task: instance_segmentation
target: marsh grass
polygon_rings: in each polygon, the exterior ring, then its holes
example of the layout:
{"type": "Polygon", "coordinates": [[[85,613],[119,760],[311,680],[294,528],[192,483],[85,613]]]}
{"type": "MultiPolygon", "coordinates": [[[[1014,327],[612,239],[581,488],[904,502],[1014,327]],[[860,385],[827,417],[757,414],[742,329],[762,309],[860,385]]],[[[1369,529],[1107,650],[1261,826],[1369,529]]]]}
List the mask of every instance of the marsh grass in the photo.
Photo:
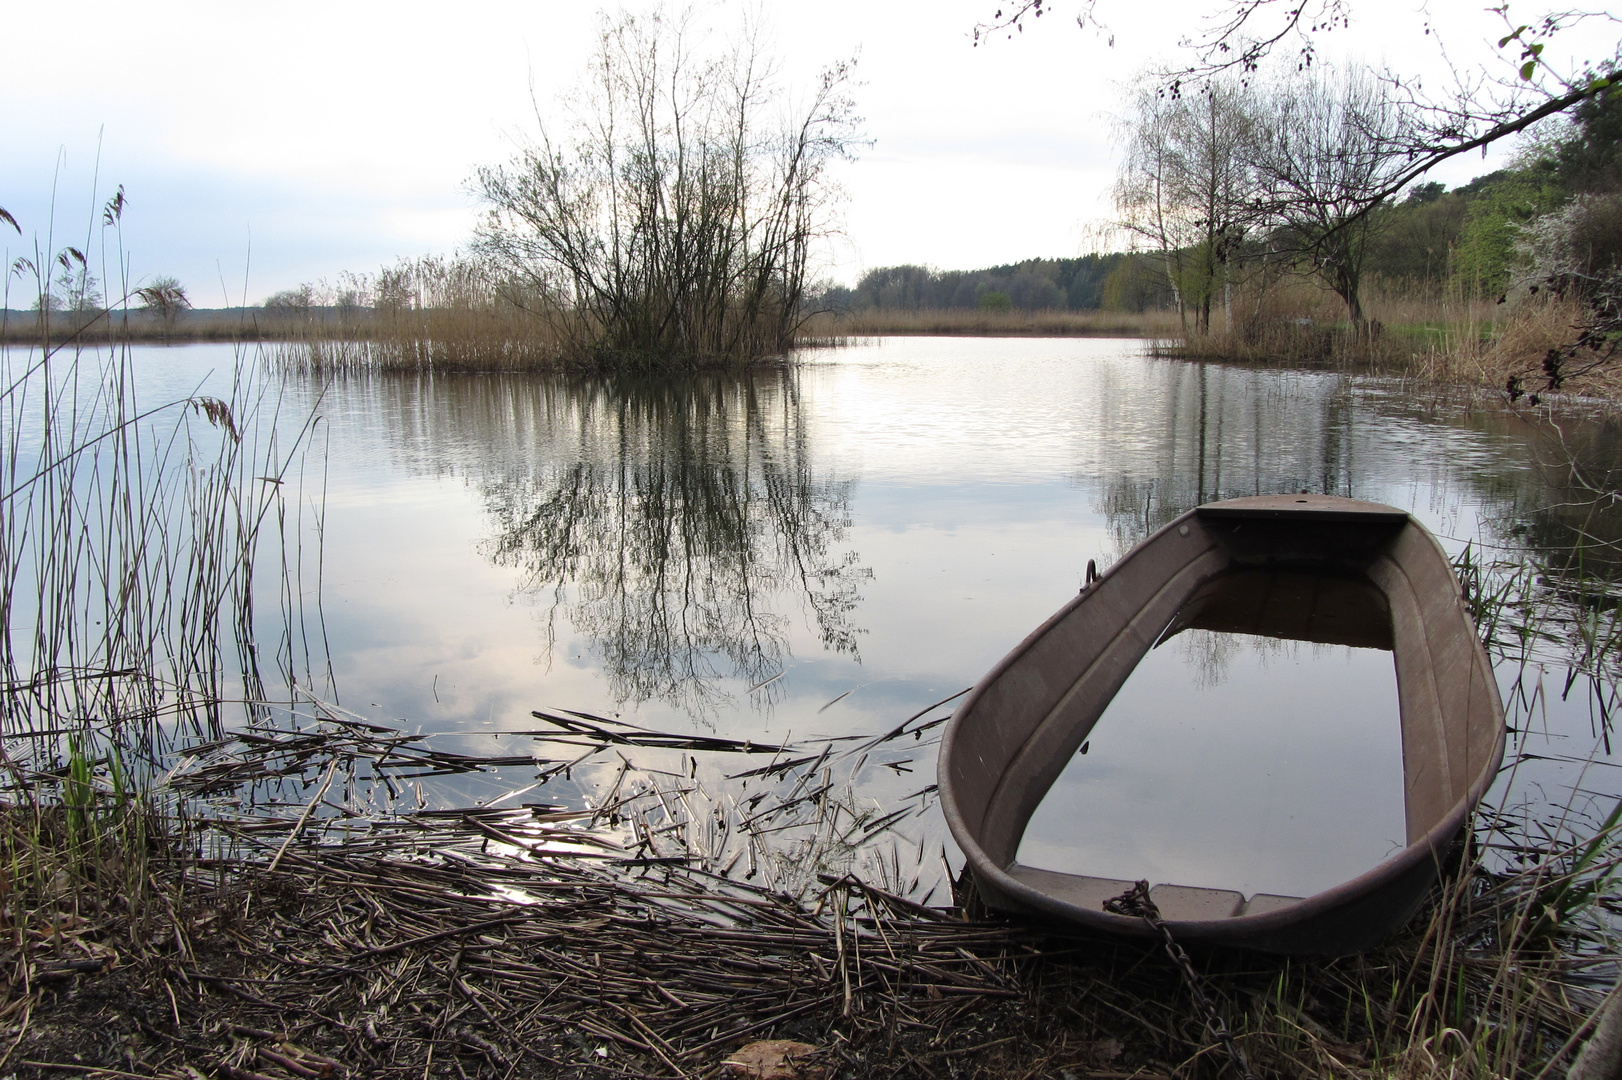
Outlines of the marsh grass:
{"type": "Polygon", "coordinates": [[[1498,308],[1495,317],[1460,320],[1441,334],[1419,361],[1419,368],[1428,378],[1475,384],[1543,398],[1557,391],[1565,395],[1592,398],[1612,402],[1622,401],[1622,374],[1612,365],[1601,365],[1552,387],[1544,363],[1550,353],[1572,343],[1585,314],[1580,303],[1551,295],[1517,297],[1498,308]]]}
{"type": "Polygon", "coordinates": [[[333,374],[368,371],[540,372],[591,368],[575,360],[568,341],[551,322],[521,308],[493,304],[488,306],[421,309],[350,318],[334,326],[320,324],[301,334],[295,330],[279,330],[267,353],[278,368],[294,372],[333,374]]]}
{"type": "MultiPolygon", "coordinates": [[[[173,909],[182,889],[170,871],[187,860],[185,810],[160,783],[174,746],[218,732],[252,710],[247,701],[262,690],[253,568],[260,542],[273,536],[309,432],[308,420],[279,418],[275,384],[255,380],[256,365],[242,349],[219,389],[152,401],[140,393],[130,347],[113,340],[105,310],[32,321],[32,343],[0,348],[0,756],[0,1013],[25,1028],[42,997],[88,972],[107,971],[173,909]]],[[[53,261],[89,273],[89,243],[53,261]]],[[[103,236],[115,228],[122,201],[108,202],[103,236]]],[[[45,277],[36,273],[43,310],[45,277]]]]}
{"type": "Polygon", "coordinates": [[[1309,280],[1285,279],[1260,289],[1237,287],[1226,309],[1213,312],[1211,330],[1201,334],[1190,325],[1168,335],[1162,350],[1167,355],[1253,364],[1299,364],[1421,375],[1435,379],[1478,383],[1482,372],[1470,367],[1444,364],[1440,360],[1462,350],[1467,341],[1474,350],[1494,340],[1506,322],[1504,308],[1480,297],[1408,289],[1397,283],[1373,282],[1366,292],[1363,307],[1368,322],[1365,331],[1355,332],[1338,297],[1309,280]]]}
{"type": "Polygon", "coordinates": [[[1178,327],[1175,312],[1155,310],[1142,312],[1078,311],[989,311],[962,309],[895,311],[874,309],[848,313],[816,313],[800,327],[801,341],[894,335],[1032,336],[1098,336],[1154,338],[1170,337],[1178,327]]]}
{"type": "Polygon", "coordinates": [[[246,342],[273,338],[283,328],[262,316],[253,308],[224,308],[181,311],[166,322],[158,313],[140,310],[104,309],[82,313],[54,312],[47,324],[33,311],[8,311],[0,322],[0,344],[35,348],[44,340],[55,346],[126,344],[178,344],[204,342],[246,342]]]}
{"type": "Polygon", "coordinates": [[[1292,364],[1368,371],[1412,377],[1433,384],[1480,388],[1546,400],[1556,393],[1614,403],[1622,401],[1622,374],[1606,364],[1552,387],[1543,363],[1550,352],[1574,341],[1582,313],[1579,304],[1549,295],[1522,295],[1502,299],[1454,290],[1413,291],[1392,283],[1374,282],[1363,306],[1369,320],[1366,332],[1354,333],[1337,298],[1308,282],[1286,280],[1258,294],[1236,288],[1231,321],[1213,315],[1213,330],[1204,334],[1180,326],[1164,335],[1156,350],[1167,356],[1263,365],[1292,364]]]}

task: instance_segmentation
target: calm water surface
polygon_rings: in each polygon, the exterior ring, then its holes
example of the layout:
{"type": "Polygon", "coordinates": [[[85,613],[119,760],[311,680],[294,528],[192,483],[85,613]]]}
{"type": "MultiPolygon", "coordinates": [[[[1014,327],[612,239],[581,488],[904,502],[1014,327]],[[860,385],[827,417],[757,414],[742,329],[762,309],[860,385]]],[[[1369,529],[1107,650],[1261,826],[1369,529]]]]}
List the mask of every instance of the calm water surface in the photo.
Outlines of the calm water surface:
{"type": "MultiPolygon", "coordinates": [[[[660,385],[545,377],[293,377],[283,411],[320,413],[298,528],[320,563],[295,586],[312,617],[282,650],[305,683],[354,712],[485,752],[526,752],[535,708],[582,710],[654,728],[778,741],[879,733],[971,683],[1080,587],[1089,558],[1105,565],[1176,514],[1215,498],[1306,489],[1385,502],[1410,510],[1454,552],[1481,541],[1555,561],[1574,528],[1558,448],[1511,415],[1428,400],[1389,383],[1330,373],[1266,371],[1154,359],[1132,340],[915,339],[812,353],[798,369],[660,385]]],[[[1116,705],[1168,720],[1170,727],[1105,723],[1039,813],[1026,847],[1053,868],[1296,894],[1349,876],[1401,845],[1401,779],[1389,654],[1336,647],[1263,645],[1191,630],[1158,649],[1116,705]],[[1232,880],[1213,880],[1201,860],[1215,852],[1243,851],[1232,880]],[[1313,686],[1312,714],[1261,706],[1313,686]]],[[[1536,783],[1604,789],[1615,781],[1586,766],[1600,732],[1583,695],[1544,698],[1536,783]]],[[[911,766],[857,768],[852,790],[878,807],[928,790],[934,771],[932,743],[919,739],[911,766]]],[[[142,377],[183,394],[231,361],[227,348],[143,349],[142,377]]],[[[455,804],[511,791],[514,777],[491,774],[424,790],[425,801],[455,804]]],[[[897,827],[904,841],[937,861],[946,834],[933,810],[897,827]]],[[[1593,429],[1580,451],[1608,460],[1615,432],[1593,429]]],[[[587,793],[602,779],[582,769],[571,780],[587,793]]]]}
{"type": "Polygon", "coordinates": [[[1111,702],[1082,755],[1075,756],[1033,816],[1018,852],[1022,865],[1083,875],[1237,890],[1245,894],[1310,895],[1346,880],[1406,847],[1401,740],[1392,652],[1193,629],[1184,631],[1149,652],[1111,702]]]}

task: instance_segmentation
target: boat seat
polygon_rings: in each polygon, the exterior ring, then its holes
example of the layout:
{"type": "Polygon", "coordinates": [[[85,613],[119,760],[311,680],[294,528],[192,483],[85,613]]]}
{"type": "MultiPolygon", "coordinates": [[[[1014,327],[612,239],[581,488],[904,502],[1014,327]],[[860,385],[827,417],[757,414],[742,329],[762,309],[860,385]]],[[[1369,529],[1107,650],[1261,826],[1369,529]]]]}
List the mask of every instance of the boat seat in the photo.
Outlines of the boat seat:
{"type": "MultiPolygon", "coordinates": [[[[1266,913],[1298,903],[1302,897],[1258,893],[1247,902],[1239,891],[1161,884],[1150,889],[1150,896],[1164,919],[1172,920],[1205,920],[1266,913]]],[[[1017,880],[1050,896],[1089,910],[1103,911],[1104,903],[1131,889],[1135,883],[1127,880],[1068,874],[1013,863],[1006,872],[1017,880]]]]}
{"type": "Polygon", "coordinates": [[[1227,918],[1238,915],[1244,903],[1243,894],[1237,891],[1161,884],[1150,889],[1150,896],[1164,920],[1193,921],[1227,918]]]}
{"type": "Polygon", "coordinates": [[[1248,915],[1262,914],[1278,910],[1300,902],[1304,898],[1298,897],[1259,893],[1254,895],[1246,905],[1243,914],[1248,915]]]}
{"type": "Polygon", "coordinates": [[[1048,895],[1089,910],[1103,911],[1104,902],[1118,896],[1134,887],[1132,881],[1069,874],[1030,867],[1014,862],[1006,870],[1015,879],[1048,895]]]}

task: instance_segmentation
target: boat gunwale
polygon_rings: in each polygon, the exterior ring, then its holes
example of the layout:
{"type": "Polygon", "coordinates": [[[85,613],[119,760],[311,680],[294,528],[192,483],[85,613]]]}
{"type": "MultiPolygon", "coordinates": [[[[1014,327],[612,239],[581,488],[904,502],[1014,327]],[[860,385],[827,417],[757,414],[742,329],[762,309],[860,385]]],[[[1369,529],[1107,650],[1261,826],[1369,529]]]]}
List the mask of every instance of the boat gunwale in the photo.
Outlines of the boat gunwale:
{"type": "MultiPolygon", "coordinates": [[[[1093,930],[1138,936],[1152,933],[1141,919],[1078,906],[1019,880],[990,859],[960,812],[949,767],[961,718],[969,716],[985,693],[1057,625],[1132,561],[1132,557],[1196,517],[1226,520],[1245,518],[1385,522],[1396,526],[1390,545],[1407,529],[1417,529],[1452,574],[1451,563],[1436,537],[1408,512],[1379,504],[1360,502],[1353,506],[1296,508],[1265,497],[1201,505],[1185,512],[1147,536],[1031,632],[980,679],[958,707],[944,731],[939,752],[938,784],[943,812],[951,832],[977,878],[1026,908],[1067,919],[1093,930]]],[[[1506,738],[1502,708],[1489,659],[1467,608],[1458,607],[1473,646],[1471,663],[1479,665],[1491,689],[1490,706],[1494,719],[1494,741],[1483,766],[1463,794],[1426,833],[1360,874],[1318,892],[1264,912],[1211,919],[1165,920],[1171,930],[1212,943],[1246,944],[1269,933],[1287,931],[1378,893],[1430,859],[1439,873],[1465,823],[1501,770],[1506,738]]]]}

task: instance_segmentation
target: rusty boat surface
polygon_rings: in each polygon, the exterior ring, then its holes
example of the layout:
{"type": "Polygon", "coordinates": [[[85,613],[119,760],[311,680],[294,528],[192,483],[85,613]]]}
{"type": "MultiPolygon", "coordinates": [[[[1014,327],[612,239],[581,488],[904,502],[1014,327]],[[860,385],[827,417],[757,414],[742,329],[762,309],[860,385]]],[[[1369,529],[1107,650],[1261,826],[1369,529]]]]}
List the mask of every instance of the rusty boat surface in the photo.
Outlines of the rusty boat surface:
{"type": "Polygon", "coordinates": [[[1015,858],[1028,820],[1137,664],[1156,643],[1189,627],[1389,650],[1394,654],[1402,746],[1406,847],[1358,876],[1310,896],[1252,895],[1183,882],[1156,883],[1150,895],[1179,941],[1288,953],[1339,955],[1373,946],[1404,924],[1418,908],[1503,760],[1505,729],[1499,691],[1448,559],[1433,536],[1406,512],[1384,505],[1330,496],[1290,495],[1238,499],[1202,505],[1151,535],[1036,630],[982,679],[948,722],[940,752],[939,785],[945,816],[985,902],[993,908],[1062,920],[1097,933],[1146,934],[1142,920],[1104,911],[1103,904],[1133,886],[1130,881],[1049,871],[1020,865],[1015,858]]]}

